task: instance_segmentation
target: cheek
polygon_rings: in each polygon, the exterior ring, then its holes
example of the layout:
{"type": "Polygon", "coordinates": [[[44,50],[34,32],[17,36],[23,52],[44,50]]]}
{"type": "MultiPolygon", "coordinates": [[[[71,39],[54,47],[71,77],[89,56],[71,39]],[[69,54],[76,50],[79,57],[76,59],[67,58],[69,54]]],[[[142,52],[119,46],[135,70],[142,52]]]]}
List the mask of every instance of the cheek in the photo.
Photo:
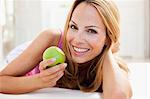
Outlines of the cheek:
{"type": "Polygon", "coordinates": [[[102,39],[97,38],[99,39],[94,39],[91,44],[91,46],[93,46],[94,51],[98,53],[100,53],[102,50],[104,46],[105,42],[105,38],[100,38],[102,39]]]}
{"type": "Polygon", "coordinates": [[[67,32],[66,38],[67,42],[70,42],[72,38],[69,32],[67,32]]]}

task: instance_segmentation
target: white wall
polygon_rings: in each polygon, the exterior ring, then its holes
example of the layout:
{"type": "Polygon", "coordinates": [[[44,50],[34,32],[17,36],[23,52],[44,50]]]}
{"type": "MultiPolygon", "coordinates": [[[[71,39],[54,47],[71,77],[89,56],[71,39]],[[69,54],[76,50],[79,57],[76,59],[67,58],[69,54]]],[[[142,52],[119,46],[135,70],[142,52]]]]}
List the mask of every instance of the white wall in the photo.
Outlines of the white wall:
{"type": "Polygon", "coordinates": [[[144,58],[144,49],[146,44],[145,43],[144,33],[145,35],[147,31],[145,29],[147,23],[146,19],[146,15],[145,14],[146,8],[145,6],[146,0],[118,0],[117,3],[118,4],[121,16],[121,39],[120,37],[121,43],[121,48],[120,53],[123,57],[124,56],[135,58],[144,58]]]}
{"type": "Polygon", "coordinates": [[[41,15],[41,4],[40,0],[15,0],[14,5],[15,3],[15,24],[14,28],[15,32],[15,41],[16,45],[21,44],[24,42],[31,40],[42,30],[41,15]]]}
{"type": "Polygon", "coordinates": [[[146,11],[146,18],[147,24],[146,28],[147,34],[145,36],[146,41],[147,41],[145,49],[145,53],[147,58],[149,58],[150,56],[150,0],[147,0],[146,3],[145,7],[147,8],[146,11]]]}
{"type": "Polygon", "coordinates": [[[3,53],[2,55],[2,48],[3,50],[2,45],[2,36],[1,29],[1,25],[0,27],[0,63],[2,61],[2,57],[3,53]]]}
{"type": "Polygon", "coordinates": [[[5,11],[4,6],[4,0],[0,0],[0,63],[2,60],[3,56],[3,52],[2,39],[2,27],[5,23],[5,16],[4,18],[5,14],[4,16],[5,11]]]}
{"type": "Polygon", "coordinates": [[[51,28],[63,29],[63,28],[65,24],[66,20],[71,4],[72,3],[74,2],[71,0],[54,0],[48,1],[50,0],[46,0],[41,2],[42,12],[42,27],[43,29],[46,28],[50,27],[51,28]]]}
{"type": "Polygon", "coordinates": [[[63,6],[69,6],[69,3],[72,1],[66,0],[62,0],[64,1],[58,0],[50,0],[52,1],[46,0],[16,0],[15,3],[15,38],[16,45],[22,44],[22,43],[32,39],[36,37],[36,35],[43,30],[48,28],[52,28],[63,29],[68,12],[64,7],[60,7],[63,6]]]}

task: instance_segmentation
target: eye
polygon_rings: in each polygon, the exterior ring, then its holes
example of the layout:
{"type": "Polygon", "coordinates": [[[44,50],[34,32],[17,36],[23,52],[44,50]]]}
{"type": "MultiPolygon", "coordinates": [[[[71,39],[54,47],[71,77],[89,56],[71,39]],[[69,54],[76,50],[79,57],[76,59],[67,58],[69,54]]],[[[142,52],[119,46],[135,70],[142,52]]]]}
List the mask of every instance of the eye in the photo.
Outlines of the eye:
{"type": "Polygon", "coordinates": [[[88,29],[87,32],[90,33],[97,34],[97,31],[93,29],[88,29]]]}
{"type": "Polygon", "coordinates": [[[74,25],[72,23],[69,27],[72,29],[76,29],[78,28],[74,25]]]}

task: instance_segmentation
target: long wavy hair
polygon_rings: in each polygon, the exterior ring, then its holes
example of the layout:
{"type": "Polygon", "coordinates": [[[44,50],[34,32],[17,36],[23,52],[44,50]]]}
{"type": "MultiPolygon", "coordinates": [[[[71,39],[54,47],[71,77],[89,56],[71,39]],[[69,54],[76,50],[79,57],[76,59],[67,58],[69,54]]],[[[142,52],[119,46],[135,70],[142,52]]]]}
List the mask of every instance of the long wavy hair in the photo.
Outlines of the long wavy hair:
{"type": "MultiPolygon", "coordinates": [[[[115,4],[110,0],[75,0],[71,9],[68,15],[64,30],[63,43],[63,49],[66,55],[66,61],[68,64],[63,77],[57,82],[57,86],[67,88],[75,89],[79,89],[86,92],[93,92],[99,90],[100,86],[101,88],[103,77],[102,79],[103,73],[102,71],[104,58],[106,54],[110,48],[112,44],[118,42],[119,37],[120,33],[119,24],[119,12],[115,4]],[[97,11],[102,19],[103,22],[106,27],[106,38],[107,44],[105,44],[101,53],[93,59],[85,63],[81,64],[80,65],[72,61],[71,53],[67,44],[66,37],[69,26],[69,23],[71,19],[73,13],[76,7],[83,2],[90,5],[91,5],[96,8],[97,11]]],[[[126,71],[128,71],[128,69],[126,65],[121,61],[117,59],[119,66],[125,70],[126,71]]]]}

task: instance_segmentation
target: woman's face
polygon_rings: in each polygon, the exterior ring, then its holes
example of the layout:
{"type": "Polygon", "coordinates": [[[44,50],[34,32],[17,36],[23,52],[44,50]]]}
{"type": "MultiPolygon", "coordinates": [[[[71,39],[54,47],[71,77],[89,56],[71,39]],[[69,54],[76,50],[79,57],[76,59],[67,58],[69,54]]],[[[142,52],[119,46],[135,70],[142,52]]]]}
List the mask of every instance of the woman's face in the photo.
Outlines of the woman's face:
{"type": "Polygon", "coordinates": [[[72,17],[69,23],[69,27],[67,33],[67,43],[69,47],[73,61],[77,63],[83,63],[88,61],[94,58],[101,53],[102,50],[105,43],[106,35],[106,27],[105,27],[99,14],[96,9],[92,6],[88,4],[84,3],[80,3],[75,9],[72,15],[72,17]]]}

